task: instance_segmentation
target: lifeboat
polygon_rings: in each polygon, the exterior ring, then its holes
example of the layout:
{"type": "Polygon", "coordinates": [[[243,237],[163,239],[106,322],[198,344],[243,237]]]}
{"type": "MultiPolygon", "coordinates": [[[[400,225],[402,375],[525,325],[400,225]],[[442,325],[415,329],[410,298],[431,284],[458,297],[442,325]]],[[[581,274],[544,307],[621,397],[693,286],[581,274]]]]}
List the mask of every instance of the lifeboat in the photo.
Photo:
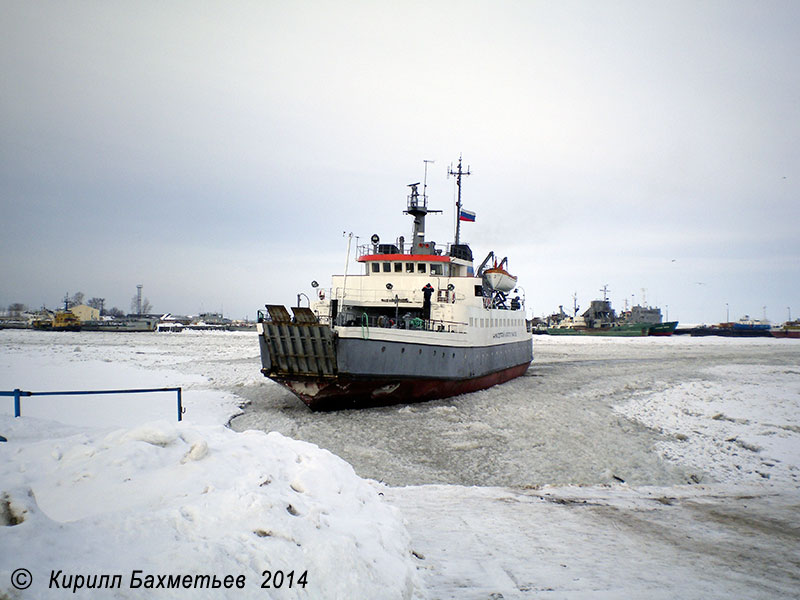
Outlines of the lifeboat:
{"type": "Polygon", "coordinates": [[[512,290],[516,287],[518,278],[510,274],[504,269],[500,267],[494,267],[486,270],[483,273],[489,286],[495,291],[508,292],[512,290]]]}

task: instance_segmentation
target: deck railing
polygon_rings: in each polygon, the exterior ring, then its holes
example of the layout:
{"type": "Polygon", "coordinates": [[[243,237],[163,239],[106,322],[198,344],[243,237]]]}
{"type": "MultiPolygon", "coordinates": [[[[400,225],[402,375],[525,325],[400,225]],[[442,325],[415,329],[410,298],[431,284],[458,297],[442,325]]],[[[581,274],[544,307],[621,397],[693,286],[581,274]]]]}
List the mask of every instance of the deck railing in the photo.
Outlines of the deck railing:
{"type": "MultiPolygon", "coordinates": [[[[451,333],[466,333],[467,323],[455,321],[437,320],[425,320],[417,316],[404,313],[397,316],[368,314],[358,309],[353,310],[349,307],[337,315],[334,321],[334,325],[340,327],[355,327],[385,329],[402,329],[451,333]]],[[[273,322],[268,312],[258,310],[258,321],[262,323],[273,322]]],[[[318,315],[320,324],[331,325],[331,318],[327,315],[318,315]]]]}
{"type": "Polygon", "coordinates": [[[465,333],[466,323],[441,320],[425,320],[417,316],[409,316],[401,313],[398,318],[381,315],[371,315],[358,311],[343,311],[336,317],[336,325],[342,327],[364,327],[380,329],[401,329],[455,333],[465,333]]]}

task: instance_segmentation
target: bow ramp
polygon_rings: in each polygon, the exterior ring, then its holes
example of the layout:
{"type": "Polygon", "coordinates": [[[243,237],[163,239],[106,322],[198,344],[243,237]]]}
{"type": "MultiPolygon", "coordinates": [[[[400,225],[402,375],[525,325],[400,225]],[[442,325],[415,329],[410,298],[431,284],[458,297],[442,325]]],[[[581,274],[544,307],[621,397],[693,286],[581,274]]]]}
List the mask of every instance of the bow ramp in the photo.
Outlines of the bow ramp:
{"type": "Polygon", "coordinates": [[[262,327],[260,342],[268,351],[269,365],[263,364],[262,372],[268,376],[304,375],[318,377],[333,377],[336,373],[336,360],[333,333],[329,326],[320,324],[315,314],[308,307],[292,307],[294,319],[283,305],[266,305],[269,318],[259,320],[262,327]]]}

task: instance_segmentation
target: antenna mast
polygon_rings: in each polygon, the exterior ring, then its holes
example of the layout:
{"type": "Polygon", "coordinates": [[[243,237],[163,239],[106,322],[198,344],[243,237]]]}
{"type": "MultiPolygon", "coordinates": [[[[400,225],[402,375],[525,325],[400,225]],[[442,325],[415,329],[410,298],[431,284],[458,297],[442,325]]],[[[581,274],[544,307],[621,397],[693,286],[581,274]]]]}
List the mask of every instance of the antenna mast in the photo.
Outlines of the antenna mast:
{"type": "Polygon", "coordinates": [[[427,186],[427,169],[428,163],[433,163],[436,161],[432,160],[424,159],[424,168],[423,191],[423,199],[427,205],[427,192],[426,194],[427,186]]]}
{"type": "Polygon", "coordinates": [[[460,227],[461,205],[461,179],[462,175],[470,176],[469,166],[466,171],[462,171],[462,158],[460,154],[457,169],[457,171],[453,171],[452,166],[448,169],[448,177],[452,175],[456,177],[457,192],[456,213],[456,219],[455,244],[458,246],[460,238],[460,227]]]}

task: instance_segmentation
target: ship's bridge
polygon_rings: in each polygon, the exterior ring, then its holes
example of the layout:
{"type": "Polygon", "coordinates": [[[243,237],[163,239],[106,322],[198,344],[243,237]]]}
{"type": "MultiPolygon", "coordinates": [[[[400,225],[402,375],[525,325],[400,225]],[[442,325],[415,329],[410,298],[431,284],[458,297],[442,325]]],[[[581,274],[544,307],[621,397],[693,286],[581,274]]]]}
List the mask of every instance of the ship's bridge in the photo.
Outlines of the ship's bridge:
{"type": "Polygon", "coordinates": [[[452,277],[474,277],[471,251],[468,245],[462,244],[437,245],[433,242],[425,242],[419,243],[420,248],[412,247],[406,252],[400,241],[401,245],[391,244],[374,244],[359,246],[357,260],[365,265],[365,274],[421,275],[452,277]]]}

